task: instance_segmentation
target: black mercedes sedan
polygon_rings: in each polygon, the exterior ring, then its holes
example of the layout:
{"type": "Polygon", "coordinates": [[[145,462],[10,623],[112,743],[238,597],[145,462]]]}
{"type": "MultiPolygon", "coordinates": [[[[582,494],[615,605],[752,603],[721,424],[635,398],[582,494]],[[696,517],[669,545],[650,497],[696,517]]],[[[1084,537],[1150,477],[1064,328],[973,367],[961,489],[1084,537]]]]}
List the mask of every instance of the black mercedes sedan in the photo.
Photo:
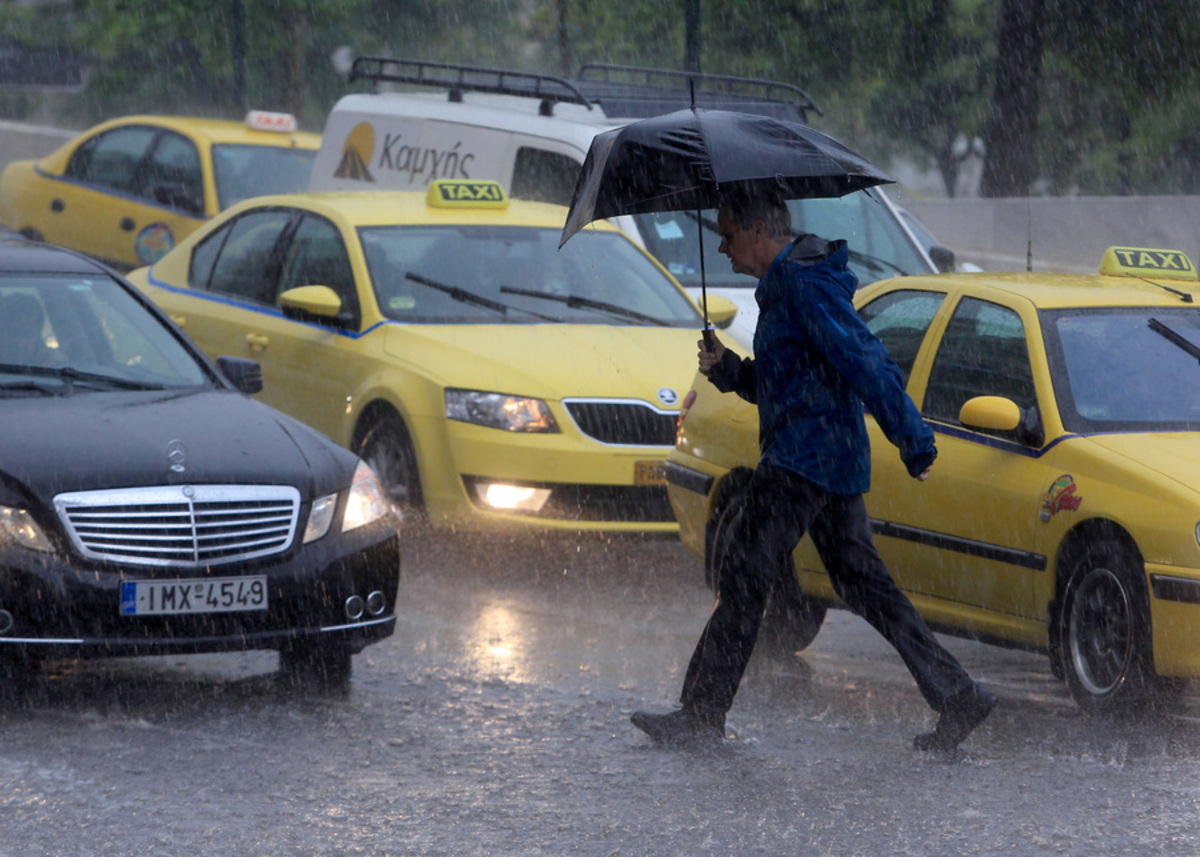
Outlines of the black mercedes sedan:
{"type": "Polygon", "coordinates": [[[134,287],[114,272],[74,252],[23,239],[0,237],[0,664],[10,675],[25,675],[40,659],[275,649],[283,672],[343,686],[350,678],[353,654],[393,633],[400,570],[398,520],[367,464],[322,435],[249,397],[263,385],[256,362],[225,356],[212,363],[134,287]]]}

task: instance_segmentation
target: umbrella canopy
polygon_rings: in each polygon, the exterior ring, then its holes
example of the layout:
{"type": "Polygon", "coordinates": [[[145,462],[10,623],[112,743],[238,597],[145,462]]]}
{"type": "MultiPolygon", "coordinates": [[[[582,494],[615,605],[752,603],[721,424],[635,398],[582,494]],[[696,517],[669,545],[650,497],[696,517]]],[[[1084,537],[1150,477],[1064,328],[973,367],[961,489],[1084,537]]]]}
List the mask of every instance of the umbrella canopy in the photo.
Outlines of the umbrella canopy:
{"type": "Polygon", "coordinates": [[[836,197],[894,180],[836,140],[806,125],[766,116],[730,111],[691,108],[639,121],[594,137],[580,175],[559,246],[590,221],[625,214],[718,208],[724,185],[759,186],[786,198],[836,197]]]}

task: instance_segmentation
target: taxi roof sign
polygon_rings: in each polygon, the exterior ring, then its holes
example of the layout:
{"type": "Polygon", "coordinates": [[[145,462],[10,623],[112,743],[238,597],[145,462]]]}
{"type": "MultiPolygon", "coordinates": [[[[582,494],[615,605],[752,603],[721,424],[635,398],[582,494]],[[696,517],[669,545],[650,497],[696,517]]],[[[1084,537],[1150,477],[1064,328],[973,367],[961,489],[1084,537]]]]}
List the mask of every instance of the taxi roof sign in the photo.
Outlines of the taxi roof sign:
{"type": "Polygon", "coordinates": [[[1189,257],[1183,252],[1178,250],[1113,246],[1107,249],[1102,258],[1098,273],[1105,275],[1120,275],[1140,277],[1196,280],[1200,278],[1195,267],[1189,257]]]}
{"type": "Polygon", "coordinates": [[[255,110],[251,110],[246,114],[245,123],[248,128],[255,130],[272,131],[282,133],[291,133],[297,130],[297,121],[294,115],[287,113],[255,110]]]}
{"type": "Polygon", "coordinates": [[[471,180],[455,180],[441,179],[433,182],[427,193],[426,201],[428,206],[444,208],[482,208],[501,209],[509,207],[509,200],[501,184],[495,181],[471,180]]]}

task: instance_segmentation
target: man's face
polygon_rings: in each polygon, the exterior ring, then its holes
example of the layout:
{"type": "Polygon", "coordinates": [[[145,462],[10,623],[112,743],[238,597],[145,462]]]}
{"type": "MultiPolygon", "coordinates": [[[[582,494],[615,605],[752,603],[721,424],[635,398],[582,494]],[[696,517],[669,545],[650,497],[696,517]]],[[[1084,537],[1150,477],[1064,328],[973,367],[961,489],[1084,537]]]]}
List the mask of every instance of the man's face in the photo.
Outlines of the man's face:
{"type": "Polygon", "coordinates": [[[754,274],[752,260],[757,241],[755,230],[742,229],[725,209],[719,209],[717,227],[721,241],[718,250],[730,259],[733,272],[741,274],[754,274]]]}

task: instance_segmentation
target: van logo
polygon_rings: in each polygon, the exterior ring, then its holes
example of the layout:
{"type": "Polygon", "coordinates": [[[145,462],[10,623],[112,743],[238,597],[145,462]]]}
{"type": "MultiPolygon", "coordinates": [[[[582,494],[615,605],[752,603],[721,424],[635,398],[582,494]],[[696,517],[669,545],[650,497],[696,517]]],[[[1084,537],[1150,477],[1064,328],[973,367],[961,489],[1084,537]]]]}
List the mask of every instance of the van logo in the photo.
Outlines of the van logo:
{"type": "Polygon", "coordinates": [[[375,181],[367,167],[374,150],[374,130],[370,123],[362,122],[355,126],[346,138],[341,159],[333,177],[370,182],[375,181]]]}

